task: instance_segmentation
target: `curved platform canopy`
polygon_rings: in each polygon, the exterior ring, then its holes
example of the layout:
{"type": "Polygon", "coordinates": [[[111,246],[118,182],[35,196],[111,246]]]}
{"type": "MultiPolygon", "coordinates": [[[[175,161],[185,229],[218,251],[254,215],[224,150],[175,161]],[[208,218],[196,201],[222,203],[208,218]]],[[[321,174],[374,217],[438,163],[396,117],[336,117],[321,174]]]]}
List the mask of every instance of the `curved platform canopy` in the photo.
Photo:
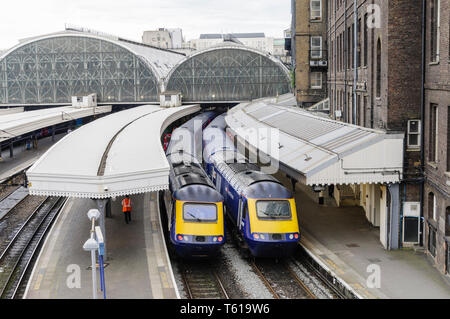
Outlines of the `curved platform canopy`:
{"type": "Polygon", "coordinates": [[[264,162],[272,161],[272,170],[279,168],[289,175],[308,185],[385,183],[397,183],[401,180],[403,172],[403,152],[404,134],[390,134],[383,131],[374,130],[328,119],[300,109],[296,106],[295,97],[289,94],[278,98],[269,98],[241,104],[230,110],[225,119],[232,133],[238,137],[239,144],[244,145],[250,150],[250,154],[255,158],[255,153],[260,150],[264,162]]]}
{"type": "Polygon", "coordinates": [[[75,107],[67,106],[65,107],[58,107],[25,112],[21,112],[3,115],[0,114],[0,141],[5,141],[36,130],[65,122],[99,114],[111,112],[111,106],[81,107],[75,107]]]}
{"type": "Polygon", "coordinates": [[[162,80],[184,55],[179,53],[146,45],[117,37],[105,34],[73,29],[23,40],[18,45],[0,55],[0,105],[39,105],[66,104],[71,102],[71,96],[93,93],[97,93],[99,103],[115,104],[134,103],[149,103],[159,101],[159,86],[162,80]]]}
{"type": "Polygon", "coordinates": [[[30,194],[35,195],[76,197],[99,199],[125,195],[156,191],[168,188],[169,165],[160,142],[162,132],[173,122],[200,109],[200,105],[192,105],[173,108],[162,108],[158,106],[146,105],[119,112],[102,118],[85,125],[66,136],[45,153],[27,172],[30,194]]]}
{"type": "Polygon", "coordinates": [[[292,91],[289,70],[276,58],[266,53],[234,43],[228,42],[195,53],[186,57],[177,64],[169,74],[165,82],[165,89],[169,91],[180,91],[183,96],[183,101],[192,102],[231,102],[248,101],[258,98],[281,95],[292,91]]]}

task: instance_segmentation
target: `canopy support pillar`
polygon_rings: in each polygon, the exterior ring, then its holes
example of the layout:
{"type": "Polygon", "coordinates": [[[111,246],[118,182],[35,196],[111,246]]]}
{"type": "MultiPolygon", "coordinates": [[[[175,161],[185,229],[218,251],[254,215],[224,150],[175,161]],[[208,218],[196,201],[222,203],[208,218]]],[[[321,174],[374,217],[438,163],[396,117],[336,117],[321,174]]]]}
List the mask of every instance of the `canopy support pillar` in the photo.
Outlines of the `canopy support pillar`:
{"type": "Polygon", "coordinates": [[[387,220],[388,218],[387,227],[387,250],[394,250],[399,249],[400,227],[400,207],[401,209],[400,200],[400,183],[394,183],[392,184],[388,184],[387,187],[389,191],[390,199],[387,204],[388,212],[387,220]]]}

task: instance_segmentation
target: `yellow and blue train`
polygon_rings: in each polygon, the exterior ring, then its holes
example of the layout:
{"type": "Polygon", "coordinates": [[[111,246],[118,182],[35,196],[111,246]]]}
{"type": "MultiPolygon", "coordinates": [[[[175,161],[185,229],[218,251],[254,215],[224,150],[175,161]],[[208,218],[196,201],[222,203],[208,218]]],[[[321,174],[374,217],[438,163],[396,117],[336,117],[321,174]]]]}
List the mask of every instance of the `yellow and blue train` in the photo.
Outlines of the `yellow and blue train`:
{"type": "Polygon", "coordinates": [[[175,130],[172,134],[166,153],[171,168],[169,178],[170,188],[165,197],[165,205],[168,216],[170,240],[178,255],[186,258],[214,256],[225,242],[225,231],[223,209],[223,196],[215,190],[214,186],[206,174],[201,164],[202,144],[202,131],[217,114],[213,112],[205,112],[193,118],[175,130]]]}
{"type": "Polygon", "coordinates": [[[270,257],[277,258],[287,256],[293,253],[300,239],[299,226],[297,217],[296,204],[292,193],[287,189],[276,179],[270,175],[263,173],[257,165],[251,163],[242,155],[238,152],[229,136],[225,132],[226,125],[223,114],[217,117],[203,132],[204,158],[205,169],[208,175],[215,184],[217,190],[222,194],[226,208],[226,213],[243,242],[253,256],[258,257],[270,257]]]}

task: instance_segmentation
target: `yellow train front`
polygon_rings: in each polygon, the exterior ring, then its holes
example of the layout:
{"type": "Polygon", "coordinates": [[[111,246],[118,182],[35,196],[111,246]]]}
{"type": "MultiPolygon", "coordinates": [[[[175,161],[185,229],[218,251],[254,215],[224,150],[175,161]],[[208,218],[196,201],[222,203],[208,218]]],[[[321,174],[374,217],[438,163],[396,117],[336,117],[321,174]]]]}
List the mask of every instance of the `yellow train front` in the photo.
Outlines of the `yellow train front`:
{"type": "Polygon", "coordinates": [[[216,255],[225,242],[225,231],[223,211],[223,196],[215,188],[200,163],[202,144],[202,130],[216,114],[212,112],[205,112],[193,118],[175,130],[172,134],[166,153],[171,170],[169,178],[170,190],[166,197],[170,199],[166,206],[168,217],[171,243],[178,255],[185,258],[196,257],[207,257],[216,255]]]}
{"type": "Polygon", "coordinates": [[[173,210],[170,233],[170,238],[177,254],[182,257],[207,257],[216,255],[221,247],[225,242],[224,220],[223,213],[223,198],[212,186],[205,184],[193,184],[181,188],[173,193],[173,210]]]}

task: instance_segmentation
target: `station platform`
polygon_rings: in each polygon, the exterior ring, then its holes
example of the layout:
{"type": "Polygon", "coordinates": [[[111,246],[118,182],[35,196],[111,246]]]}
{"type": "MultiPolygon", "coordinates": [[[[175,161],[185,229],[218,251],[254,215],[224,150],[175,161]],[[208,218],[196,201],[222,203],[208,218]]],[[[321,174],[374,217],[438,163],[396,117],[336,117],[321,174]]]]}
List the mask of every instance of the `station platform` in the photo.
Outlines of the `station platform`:
{"type": "Polygon", "coordinates": [[[9,148],[3,149],[1,153],[0,168],[0,183],[12,175],[13,175],[30,166],[52,146],[66,135],[65,133],[55,135],[55,140],[53,141],[51,136],[43,138],[38,140],[38,147],[35,149],[26,150],[26,146],[24,144],[22,145],[14,146],[14,155],[11,159],[9,156],[10,152],[9,148]]]}
{"type": "MultiPolygon", "coordinates": [[[[106,218],[107,261],[105,270],[106,292],[106,298],[111,299],[174,299],[179,297],[169,258],[166,253],[165,243],[162,235],[156,198],[156,193],[146,193],[139,195],[131,196],[133,208],[131,224],[126,224],[121,209],[121,197],[111,202],[112,218],[106,218]]],[[[67,202],[63,210],[56,221],[45,243],[31,275],[24,298],[29,299],[41,298],[46,299],[92,299],[92,280],[90,267],[91,261],[89,252],[83,250],[82,246],[89,237],[90,225],[87,215],[89,209],[96,208],[96,204],[93,200],[71,198],[67,202]],[[74,269],[80,268],[80,283],[79,287],[68,286],[67,281],[73,280],[74,269]]],[[[98,298],[102,298],[100,291],[100,283],[98,283],[99,291],[98,298]]]]}
{"type": "MultiPolygon", "coordinates": [[[[360,206],[346,207],[337,207],[333,200],[325,195],[325,205],[318,205],[318,194],[313,192],[309,186],[297,183],[295,196],[302,236],[301,244],[307,249],[359,295],[364,298],[375,299],[400,299],[426,299],[430,298],[443,299],[450,299],[450,277],[442,275],[431,263],[423,252],[410,249],[405,249],[386,251],[379,241],[379,229],[370,225],[365,216],[364,210],[360,206]],[[368,266],[375,264],[379,265],[381,281],[380,288],[368,288],[367,279],[373,272],[368,272],[368,266]]],[[[290,181],[279,173],[276,177],[284,183],[287,188],[292,189],[290,181]]]]}

